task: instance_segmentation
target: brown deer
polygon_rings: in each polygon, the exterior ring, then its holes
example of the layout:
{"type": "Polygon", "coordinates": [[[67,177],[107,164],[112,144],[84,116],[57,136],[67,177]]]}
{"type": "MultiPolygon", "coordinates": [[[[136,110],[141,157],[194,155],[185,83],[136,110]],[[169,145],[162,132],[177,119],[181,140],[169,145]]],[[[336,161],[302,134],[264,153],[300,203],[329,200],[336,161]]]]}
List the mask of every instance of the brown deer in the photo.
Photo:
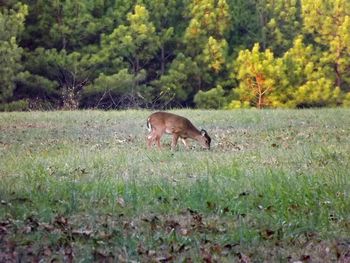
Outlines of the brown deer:
{"type": "Polygon", "coordinates": [[[186,140],[189,138],[193,139],[197,141],[206,149],[210,149],[211,138],[209,137],[208,133],[204,130],[199,131],[187,118],[174,114],[166,112],[155,112],[148,117],[147,122],[147,126],[150,132],[147,138],[147,144],[148,150],[155,142],[160,150],[161,148],[160,140],[164,133],[172,134],[172,138],[171,149],[174,150],[177,144],[178,139],[181,138],[182,141],[187,149],[189,148],[186,140]]]}

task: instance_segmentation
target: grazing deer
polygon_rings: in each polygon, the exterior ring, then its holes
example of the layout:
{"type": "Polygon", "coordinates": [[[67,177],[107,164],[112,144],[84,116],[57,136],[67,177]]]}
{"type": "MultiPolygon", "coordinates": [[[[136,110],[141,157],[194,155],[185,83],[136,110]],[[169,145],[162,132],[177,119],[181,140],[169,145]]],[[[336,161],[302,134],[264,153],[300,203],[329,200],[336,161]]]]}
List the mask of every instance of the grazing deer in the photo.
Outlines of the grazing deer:
{"type": "Polygon", "coordinates": [[[174,150],[177,144],[178,139],[181,138],[182,141],[187,149],[189,148],[186,139],[189,138],[193,139],[197,141],[206,149],[210,149],[211,139],[205,130],[199,131],[188,119],[181,116],[170,113],[164,112],[155,112],[148,117],[147,122],[147,126],[150,132],[147,138],[148,142],[147,143],[148,150],[156,142],[159,149],[161,148],[160,140],[164,133],[172,134],[172,138],[171,149],[174,150]]]}

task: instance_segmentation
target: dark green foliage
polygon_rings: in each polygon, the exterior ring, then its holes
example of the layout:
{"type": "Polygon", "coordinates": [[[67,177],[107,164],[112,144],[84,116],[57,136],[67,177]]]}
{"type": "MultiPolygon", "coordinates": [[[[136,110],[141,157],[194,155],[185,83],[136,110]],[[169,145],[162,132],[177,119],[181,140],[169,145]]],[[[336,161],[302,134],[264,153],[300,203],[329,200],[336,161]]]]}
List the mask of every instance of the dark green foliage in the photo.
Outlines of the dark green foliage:
{"type": "Polygon", "coordinates": [[[13,98],[18,99],[26,97],[34,99],[37,98],[41,98],[50,101],[57,99],[59,99],[58,87],[58,83],[56,81],[52,81],[43,77],[39,75],[32,74],[27,71],[18,74],[15,81],[16,85],[15,94],[13,98]]]}
{"type": "Polygon", "coordinates": [[[220,86],[219,86],[217,87],[209,90],[205,92],[201,91],[198,92],[194,98],[194,102],[195,102],[198,108],[209,109],[218,109],[223,108],[223,107],[227,102],[225,98],[225,93],[222,87],[220,86]]]}
{"type": "Polygon", "coordinates": [[[118,73],[111,75],[106,75],[102,74],[90,85],[83,91],[81,101],[81,106],[87,108],[101,108],[105,109],[124,108],[131,108],[141,106],[146,103],[145,98],[147,95],[149,89],[144,85],[136,84],[143,82],[145,78],[145,71],[142,70],[136,75],[128,73],[128,69],[121,69],[118,73]]]}
{"type": "Polygon", "coordinates": [[[18,4],[12,9],[0,9],[0,103],[3,103],[7,101],[11,98],[13,94],[14,84],[14,79],[16,74],[21,70],[21,66],[20,62],[23,49],[19,47],[17,41],[17,37],[23,29],[23,25],[24,19],[27,13],[27,7],[20,4],[18,4]]]}
{"type": "Polygon", "coordinates": [[[29,104],[28,100],[18,100],[13,102],[0,104],[0,112],[3,111],[9,112],[14,111],[25,111],[29,109],[29,104]]]}
{"type": "MultiPolygon", "coordinates": [[[[47,102],[55,108],[78,108],[97,107],[110,108],[143,107],[219,107],[234,108],[239,105],[247,105],[246,96],[251,97],[250,101],[254,101],[254,92],[243,96],[239,90],[246,80],[239,77],[237,73],[248,65],[234,63],[242,50],[251,52],[255,44],[259,43],[262,54],[268,49],[283,68],[277,68],[281,75],[268,77],[275,80],[274,93],[269,95],[271,103],[264,104],[270,107],[302,107],[348,105],[346,94],[350,91],[349,59],[350,33],[349,0],[339,0],[336,5],[332,1],[268,0],[259,1],[253,0],[102,0],[22,1],[2,0],[0,7],[0,104],[24,98],[47,102]],[[237,94],[234,102],[227,97],[223,104],[212,88],[222,86],[224,94],[237,94]],[[301,41],[300,47],[308,48],[307,52],[295,53],[295,41],[301,41]],[[198,92],[197,101],[193,100],[198,92]]],[[[275,65],[263,64],[267,71],[275,65]]],[[[253,75],[252,83],[258,82],[253,75]]]]}

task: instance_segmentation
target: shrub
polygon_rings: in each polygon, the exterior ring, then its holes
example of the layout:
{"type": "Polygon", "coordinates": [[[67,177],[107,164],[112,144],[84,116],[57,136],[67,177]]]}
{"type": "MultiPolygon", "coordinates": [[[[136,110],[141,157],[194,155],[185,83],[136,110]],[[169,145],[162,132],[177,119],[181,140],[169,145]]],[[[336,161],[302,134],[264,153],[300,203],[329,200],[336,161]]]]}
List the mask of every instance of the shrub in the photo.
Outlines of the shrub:
{"type": "Polygon", "coordinates": [[[14,111],[25,111],[29,109],[29,104],[28,100],[17,100],[19,101],[15,101],[8,103],[0,104],[0,111],[5,111],[9,112],[14,111]]]}
{"type": "Polygon", "coordinates": [[[225,92],[221,86],[216,86],[218,87],[209,90],[205,92],[204,91],[200,91],[195,95],[194,100],[195,103],[198,108],[209,109],[216,109],[223,108],[227,101],[225,97],[225,92]]]}
{"type": "Polygon", "coordinates": [[[345,96],[343,102],[343,106],[349,108],[350,108],[350,92],[348,92],[345,96]]]}
{"type": "Polygon", "coordinates": [[[244,108],[249,108],[251,107],[248,101],[244,101],[242,102],[238,100],[233,100],[224,108],[230,110],[244,108]]]}

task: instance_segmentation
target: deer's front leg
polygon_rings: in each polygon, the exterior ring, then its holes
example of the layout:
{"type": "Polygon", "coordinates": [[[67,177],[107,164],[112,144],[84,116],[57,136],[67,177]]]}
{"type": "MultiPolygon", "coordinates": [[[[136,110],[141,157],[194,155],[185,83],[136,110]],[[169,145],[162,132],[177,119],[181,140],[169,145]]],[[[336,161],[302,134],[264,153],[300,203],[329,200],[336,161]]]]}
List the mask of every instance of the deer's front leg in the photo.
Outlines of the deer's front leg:
{"type": "Polygon", "coordinates": [[[183,138],[181,140],[183,143],[186,149],[189,150],[189,146],[187,140],[183,138]]]}
{"type": "Polygon", "coordinates": [[[177,145],[177,140],[178,142],[179,135],[174,133],[172,139],[171,149],[174,150],[175,150],[175,149],[177,145]]]}

